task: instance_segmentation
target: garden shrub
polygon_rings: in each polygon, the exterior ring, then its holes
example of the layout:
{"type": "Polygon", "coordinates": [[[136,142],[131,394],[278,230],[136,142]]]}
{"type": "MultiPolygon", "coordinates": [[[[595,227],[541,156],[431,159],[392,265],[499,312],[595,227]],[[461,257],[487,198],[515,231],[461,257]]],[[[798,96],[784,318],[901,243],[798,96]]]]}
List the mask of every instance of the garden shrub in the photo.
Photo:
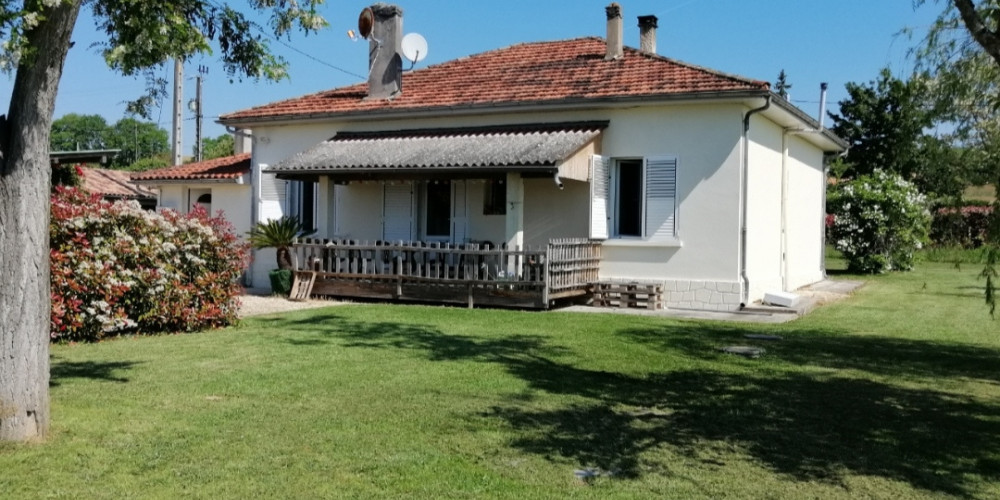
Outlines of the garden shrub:
{"type": "Polygon", "coordinates": [[[828,198],[828,212],[833,215],[833,224],[830,230],[831,241],[847,261],[849,271],[865,273],[880,273],[892,270],[909,270],[913,267],[915,251],[919,249],[927,239],[930,216],[924,197],[913,185],[897,175],[877,170],[871,174],[832,186],[828,198]]]}
{"type": "Polygon", "coordinates": [[[239,280],[248,263],[248,247],[237,238],[231,225],[221,217],[211,218],[200,206],[185,216],[169,210],[159,213],[142,210],[137,202],[118,202],[113,204],[77,189],[60,187],[53,196],[50,229],[52,302],[51,335],[54,340],[97,340],[107,335],[131,331],[145,333],[189,331],[231,324],[237,317],[241,288],[239,280]]]}
{"type": "Polygon", "coordinates": [[[931,224],[930,237],[931,241],[938,245],[945,246],[958,246],[968,249],[979,248],[985,242],[989,227],[992,210],[992,206],[974,205],[959,208],[953,207],[943,207],[936,210],[931,224]]]}

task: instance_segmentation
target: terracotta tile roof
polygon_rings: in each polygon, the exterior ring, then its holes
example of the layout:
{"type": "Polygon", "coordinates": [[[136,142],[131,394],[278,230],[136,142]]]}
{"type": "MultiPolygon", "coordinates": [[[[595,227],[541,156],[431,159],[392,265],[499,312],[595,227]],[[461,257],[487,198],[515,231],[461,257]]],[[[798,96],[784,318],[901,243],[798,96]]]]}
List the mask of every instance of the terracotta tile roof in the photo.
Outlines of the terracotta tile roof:
{"type": "Polygon", "coordinates": [[[149,183],[150,181],[217,180],[235,179],[250,172],[251,155],[247,153],[198,162],[174,166],[132,174],[131,180],[149,183]]]}
{"type": "Polygon", "coordinates": [[[367,90],[367,82],[264,105],[220,116],[222,122],[360,113],[378,111],[430,110],[439,108],[539,104],[606,99],[755,91],[768,91],[769,84],[700,67],[625,47],[623,59],[605,61],[606,44],[602,38],[589,37],[562,41],[525,43],[450,61],[403,74],[401,94],[392,100],[364,100],[367,90]]]}
{"type": "Polygon", "coordinates": [[[124,171],[82,167],[83,173],[84,189],[89,192],[112,198],[127,198],[131,199],[148,198],[156,198],[156,192],[149,188],[130,183],[130,172],[124,171]]]}

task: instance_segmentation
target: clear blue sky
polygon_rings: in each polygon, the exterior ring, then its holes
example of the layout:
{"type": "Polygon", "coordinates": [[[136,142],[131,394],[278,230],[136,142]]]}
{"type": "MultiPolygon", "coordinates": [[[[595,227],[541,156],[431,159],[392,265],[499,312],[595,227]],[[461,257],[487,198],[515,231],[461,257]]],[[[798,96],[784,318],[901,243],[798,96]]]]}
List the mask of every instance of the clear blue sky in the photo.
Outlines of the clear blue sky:
{"type": "MultiPolygon", "coordinates": [[[[793,86],[790,92],[794,102],[814,117],[818,112],[819,82],[829,82],[829,106],[846,97],[844,83],[873,81],[880,69],[887,66],[898,76],[906,76],[913,65],[906,53],[915,42],[897,33],[908,27],[922,35],[941,8],[934,2],[915,11],[910,0],[619,0],[625,17],[625,45],[638,46],[637,15],[658,15],[658,54],[722,71],[773,82],[782,68],[793,86]]],[[[404,33],[418,32],[428,40],[428,56],[417,68],[522,42],[605,35],[605,7],[611,0],[509,0],[499,1],[401,0],[396,2],[404,10],[404,33]]],[[[200,64],[209,68],[204,87],[204,135],[211,138],[225,132],[214,120],[218,115],[269,102],[355,83],[367,72],[367,41],[352,42],[345,33],[356,25],[359,12],[373,1],[355,0],[330,0],[320,8],[331,26],[317,35],[295,34],[286,45],[272,41],[272,48],[290,62],[290,80],[274,83],[248,81],[231,83],[212,56],[187,63],[184,102],[195,96],[194,76],[200,64]]],[[[73,36],[76,44],[69,54],[56,106],[55,117],[69,113],[102,114],[111,123],[123,117],[125,100],[141,94],[143,81],[120,76],[108,70],[93,44],[101,40],[89,16],[84,12],[73,36]]],[[[185,112],[184,149],[189,155],[194,141],[193,113],[185,112]]],[[[154,110],[153,119],[169,130],[171,119],[171,102],[164,102],[162,110],[154,110]]],[[[0,96],[8,103],[13,79],[0,78],[0,96]]]]}

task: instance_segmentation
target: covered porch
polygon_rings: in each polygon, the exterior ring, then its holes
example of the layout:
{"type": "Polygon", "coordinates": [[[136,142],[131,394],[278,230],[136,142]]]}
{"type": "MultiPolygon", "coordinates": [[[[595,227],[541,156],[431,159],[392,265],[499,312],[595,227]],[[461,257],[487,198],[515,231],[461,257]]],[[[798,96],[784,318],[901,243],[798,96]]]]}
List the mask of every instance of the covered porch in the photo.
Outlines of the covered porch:
{"type": "Polygon", "coordinates": [[[311,296],[326,296],[428,302],[488,306],[546,309],[560,300],[589,295],[597,279],[601,255],[601,242],[584,239],[556,239],[543,246],[522,249],[475,243],[456,244],[437,242],[401,242],[304,239],[292,248],[297,264],[293,294],[303,298],[311,296]]]}
{"type": "Polygon", "coordinates": [[[264,170],[292,183],[303,195],[289,197],[289,214],[313,221],[321,240],[303,241],[294,248],[300,264],[298,283],[315,295],[440,302],[547,309],[555,300],[587,294],[597,278],[601,255],[600,244],[590,235],[591,159],[598,153],[605,121],[367,132],[339,131],[334,137],[264,170]],[[310,205],[316,207],[314,217],[308,217],[310,205]]]}

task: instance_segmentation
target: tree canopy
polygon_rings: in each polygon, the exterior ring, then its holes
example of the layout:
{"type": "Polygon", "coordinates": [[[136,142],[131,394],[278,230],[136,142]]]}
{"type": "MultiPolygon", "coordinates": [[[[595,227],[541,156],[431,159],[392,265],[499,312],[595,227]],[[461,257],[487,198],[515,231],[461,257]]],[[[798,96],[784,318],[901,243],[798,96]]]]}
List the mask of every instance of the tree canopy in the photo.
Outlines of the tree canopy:
{"type": "Polygon", "coordinates": [[[90,150],[103,149],[119,149],[120,153],[111,160],[110,168],[126,169],[140,160],[158,156],[169,151],[169,137],[168,132],[154,123],[143,121],[133,118],[124,118],[109,126],[101,115],[82,115],[71,113],[54,120],[52,126],[52,134],[50,138],[50,150],[57,151],[90,150]]]}
{"type": "Polygon", "coordinates": [[[49,419],[48,388],[48,355],[50,292],[48,222],[50,174],[48,155],[52,117],[62,75],[62,70],[81,8],[91,9],[96,28],[107,37],[99,47],[108,65],[124,75],[145,75],[151,93],[134,101],[131,110],[143,114],[164,90],[164,82],[155,76],[172,59],[186,59],[195,54],[215,54],[230,79],[280,79],[286,76],[287,64],[267,46],[271,37],[287,37],[295,29],[310,33],[327,24],[316,9],[324,0],[249,0],[242,11],[221,0],[24,0],[0,3],[0,69],[14,73],[14,83],[5,124],[0,129],[0,274],[5,281],[0,297],[0,440],[25,440],[46,436],[49,419]],[[268,27],[258,26],[246,14],[251,12],[269,14],[268,27]]]}
{"type": "Polygon", "coordinates": [[[918,169],[918,155],[919,141],[925,129],[932,124],[932,115],[926,110],[922,101],[923,85],[917,80],[904,81],[894,77],[888,69],[882,69],[877,80],[864,84],[852,82],[845,84],[849,97],[839,102],[840,114],[829,112],[833,122],[831,130],[850,144],[846,160],[851,166],[852,175],[869,175],[877,168],[897,173],[909,179],[918,169]]]}

